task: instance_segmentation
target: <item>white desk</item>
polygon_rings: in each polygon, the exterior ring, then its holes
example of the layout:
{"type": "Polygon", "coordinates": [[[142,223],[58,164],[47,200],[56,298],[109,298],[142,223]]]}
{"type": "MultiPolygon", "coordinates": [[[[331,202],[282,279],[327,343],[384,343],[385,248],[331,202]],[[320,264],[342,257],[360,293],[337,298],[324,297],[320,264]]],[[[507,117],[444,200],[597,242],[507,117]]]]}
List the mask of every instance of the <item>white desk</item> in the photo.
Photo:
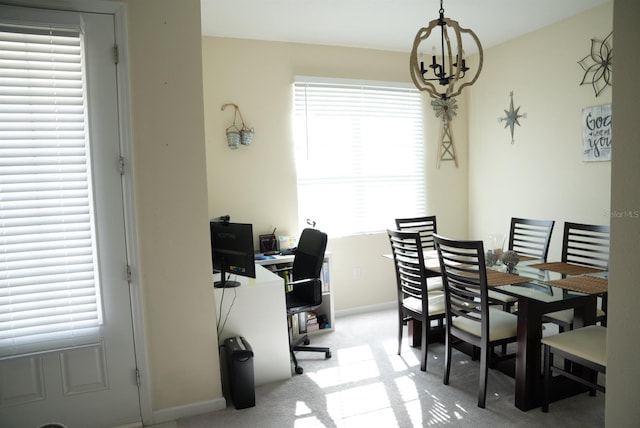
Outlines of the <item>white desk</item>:
{"type": "MultiPolygon", "coordinates": [[[[284,284],[283,279],[260,265],[256,265],[256,279],[231,275],[232,279],[239,281],[241,285],[235,288],[215,289],[217,316],[220,320],[220,326],[225,323],[225,317],[229,314],[219,339],[219,344],[223,344],[226,338],[237,336],[243,336],[252,347],[254,354],[253,362],[254,368],[255,384],[260,385],[279,380],[291,378],[291,365],[289,351],[288,333],[284,284]]],[[[214,280],[219,280],[221,274],[214,274],[214,280]]]]}

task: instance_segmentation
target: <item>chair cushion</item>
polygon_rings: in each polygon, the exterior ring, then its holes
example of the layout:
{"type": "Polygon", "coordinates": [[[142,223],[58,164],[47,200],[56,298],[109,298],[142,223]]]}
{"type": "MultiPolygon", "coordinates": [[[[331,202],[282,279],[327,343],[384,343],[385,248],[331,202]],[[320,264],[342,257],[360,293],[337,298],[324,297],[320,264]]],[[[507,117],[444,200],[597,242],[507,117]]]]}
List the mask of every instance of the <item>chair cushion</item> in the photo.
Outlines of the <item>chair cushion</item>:
{"type": "Polygon", "coordinates": [[[517,301],[517,298],[506,294],[490,290],[489,289],[488,294],[489,298],[495,301],[506,302],[513,302],[517,301]]]}
{"type": "MultiPolygon", "coordinates": [[[[556,322],[567,324],[573,324],[574,313],[572,308],[564,310],[553,312],[545,314],[545,317],[556,322]]],[[[605,316],[605,312],[600,309],[597,309],[596,317],[601,318],[605,316]]]]}
{"type": "Polygon", "coordinates": [[[544,337],[541,342],[552,347],[552,349],[557,349],[606,367],[606,327],[595,325],[580,328],[550,336],[544,337]]]}
{"type": "MultiPolygon", "coordinates": [[[[490,341],[494,341],[512,337],[515,337],[517,333],[517,316],[499,309],[489,308],[489,322],[490,341]]],[[[463,317],[456,317],[452,322],[453,325],[461,330],[479,337],[481,336],[481,323],[473,321],[463,317]]]]}
{"type": "MultiPolygon", "coordinates": [[[[428,310],[430,316],[444,314],[445,308],[444,296],[443,292],[437,291],[428,292],[428,310]]],[[[403,306],[415,312],[422,313],[422,305],[420,300],[414,297],[408,297],[403,300],[403,306]]]]}
{"type": "Polygon", "coordinates": [[[427,289],[428,291],[432,291],[443,290],[442,277],[440,276],[436,276],[438,277],[428,277],[427,280],[427,289]]]}

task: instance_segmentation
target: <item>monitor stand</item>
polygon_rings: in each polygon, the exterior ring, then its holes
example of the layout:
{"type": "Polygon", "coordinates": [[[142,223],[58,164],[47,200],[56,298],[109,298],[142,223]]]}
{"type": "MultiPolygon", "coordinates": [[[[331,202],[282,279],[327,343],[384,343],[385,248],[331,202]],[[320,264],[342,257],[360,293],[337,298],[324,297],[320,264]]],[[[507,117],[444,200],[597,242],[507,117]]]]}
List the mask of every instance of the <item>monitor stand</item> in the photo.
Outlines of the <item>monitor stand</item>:
{"type": "Polygon", "coordinates": [[[217,288],[231,288],[240,286],[242,284],[238,281],[234,281],[230,280],[222,281],[223,280],[214,282],[214,287],[217,288]]]}
{"type": "Polygon", "coordinates": [[[237,287],[241,285],[242,284],[238,281],[229,280],[228,277],[225,281],[227,274],[223,261],[222,266],[220,273],[221,277],[220,275],[221,280],[219,281],[215,281],[214,284],[214,288],[232,288],[237,287]]]}

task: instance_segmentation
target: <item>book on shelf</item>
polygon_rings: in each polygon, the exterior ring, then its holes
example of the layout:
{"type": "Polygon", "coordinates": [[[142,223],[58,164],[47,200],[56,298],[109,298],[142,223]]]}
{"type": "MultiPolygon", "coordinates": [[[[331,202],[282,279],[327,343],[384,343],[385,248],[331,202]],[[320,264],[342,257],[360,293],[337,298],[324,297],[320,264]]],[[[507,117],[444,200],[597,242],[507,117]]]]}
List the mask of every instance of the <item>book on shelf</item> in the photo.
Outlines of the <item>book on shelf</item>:
{"type": "Polygon", "coordinates": [[[324,261],[321,272],[322,287],[322,291],[326,293],[326,292],[330,292],[330,282],[329,265],[327,261],[324,261]]]}

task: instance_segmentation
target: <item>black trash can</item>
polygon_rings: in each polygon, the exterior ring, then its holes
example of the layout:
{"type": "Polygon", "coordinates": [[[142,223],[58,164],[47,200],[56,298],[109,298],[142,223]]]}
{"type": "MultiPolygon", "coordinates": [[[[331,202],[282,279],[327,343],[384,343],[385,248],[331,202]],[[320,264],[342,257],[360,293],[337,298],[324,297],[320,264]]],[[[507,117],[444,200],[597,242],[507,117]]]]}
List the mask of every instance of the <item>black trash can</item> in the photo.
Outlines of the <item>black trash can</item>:
{"type": "Polygon", "coordinates": [[[220,354],[221,360],[222,382],[223,392],[226,399],[231,401],[236,409],[242,409],[255,406],[255,388],[253,358],[253,351],[250,345],[243,336],[238,336],[225,339],[220,354]]]}

